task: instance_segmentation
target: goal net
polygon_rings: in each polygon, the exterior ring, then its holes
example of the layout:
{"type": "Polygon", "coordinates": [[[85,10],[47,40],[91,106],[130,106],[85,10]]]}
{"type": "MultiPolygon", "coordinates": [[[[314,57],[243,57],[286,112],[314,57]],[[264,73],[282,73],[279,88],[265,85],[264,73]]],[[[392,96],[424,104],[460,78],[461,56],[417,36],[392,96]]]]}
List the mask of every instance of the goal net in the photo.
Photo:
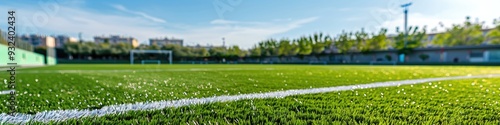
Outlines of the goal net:
{"type": "Polygon", "coordinates": [[[136,62],[142,64],[160,64],[168,62],[168,64],[172,64],[172,51],[170,50],[131,50],[130,53],[130,64],[135,64],[136,62]]]}

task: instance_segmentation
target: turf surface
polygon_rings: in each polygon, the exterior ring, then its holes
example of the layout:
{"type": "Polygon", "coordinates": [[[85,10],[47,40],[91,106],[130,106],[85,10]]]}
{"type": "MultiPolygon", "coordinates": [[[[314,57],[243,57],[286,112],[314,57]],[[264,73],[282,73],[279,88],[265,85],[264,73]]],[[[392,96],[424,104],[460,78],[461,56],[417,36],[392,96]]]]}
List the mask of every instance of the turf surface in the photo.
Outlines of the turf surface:
{"type": "MultiPolygon", "coordinates": [[[[220,95],[233,95],[245,93],[255,93],[294,89],[312,88],[369,83],[373,82],[436,77],[500,73],[500,67],[469,67],[447,66],[336,66],[278,65],[60,65],[56,66],[24,69],[18,71],[17,79],[19,80],[17,85],[19,112],[31,114],[42,111],[60,109],[87,109],[98,108],[108,105],[139,102],[215,96],[220,95]]],[[[248,101],[240,101],[234,103],[226,103],[189,107],[183,107],[196,111],[192,116],[180,117],[168,116],[164,116],[165,111],[172,111],[166,114],[177,114],[180,109],[167,109],[163,111],[143,112],[139,115],[128,115],[110,116],[103,118],[96,118],[105,123],[120,122],[116,119],[126,119],[130,122],[148,122],[147,118],[157,122],[169,122],[174,123],[182,121],[191,121],[204,122],[197,119],[199,114],[208,113],[213,114],[211,109],[218,110],[220,109],[223,115],[212,118],[208,117],[206,121],[237,123],[241,121],[242,123],[263,122],[265,117],[270,122],[276,122],[268,119],[279,119],[293,121],[282,116],[269,117],[263,114],[258,115],[262,120],[249,119],[238,117],[227,120],[220,117],[225,115],[246,116],[244,112],[250,112],[250,107],[237,109],[239,103],[248,103],[248,101]],[[218,105],[224,106],[232,104],[235,108],[225,109],[216,106],[218,105]],[[143,119],[143,115],[149,116],[143,119]]],[[[364,123],[391,122],[382,120],[337,119],[346,122],[360,122],[364,123]]],[[[284,102],[277,107],[288,108],[295,105],[288,100],[269,99],[273,102],[284,102]]],[[[7,106],[8,96],[1,96],[0,99],[5,100],[0,105],[0,109],[3,113],[8,111],[7,106]]],[[[308,117],[304,118],[296,116],[298,122],[325,122],[325,120],[315,120],[308,117]]],[[[5,73],[0,79],[6,79],[9,74],[5,73]]],[[[383,101],[395,101],[391,98],[384,98],[383,101]]],[[[312,107],[316,110],[323,110],[323,107],[312,107]]],[[[303,97],[310,100],[310,94],[303,97]]],[[[348,106],[356,107],[347,103],[341,103],[348,106]]],[[[350,95],[341,96],[348,99],[350,95]]],[[[385,116],[379,116],[383,118],[392,118],[385,116]]],[[[310,110],[306,108],[298,111],[310,110]]],[[[328,99],[336,96],[327,96],[328,99]]],[[[270,100],[261,100],[265,103],[270,100]]],[[[321,113],[316,115],[324,117],[321,113]]],[[[4,89],[8,85],[4,83],[4,89]]],[[[474,100],[469,103],[476,103],[474,100]]],[[[390,112],[386,115],[394,114],[390,112]]]]}
{"type": "Polygon", "coordinates": [[[125,124],[260,124],[264,123],[283,124],[489,124],[496,125],[500,124],[500,91],[499,78],[492,79],[477,79],[454,81],[433,82],[428,84],[408,85],[396,87],[379,88],[306,95],[292,96],[283,98],[246,100],[226,103],[217,103],[202,105],[189,106],[178,108],[171,108],[155,111],[136,111],[118,115],[109,115],[97,118],[87,118],[67,121],[62,124],[83,124],[87,123],[112,124],[118,121],[125,124]]]}

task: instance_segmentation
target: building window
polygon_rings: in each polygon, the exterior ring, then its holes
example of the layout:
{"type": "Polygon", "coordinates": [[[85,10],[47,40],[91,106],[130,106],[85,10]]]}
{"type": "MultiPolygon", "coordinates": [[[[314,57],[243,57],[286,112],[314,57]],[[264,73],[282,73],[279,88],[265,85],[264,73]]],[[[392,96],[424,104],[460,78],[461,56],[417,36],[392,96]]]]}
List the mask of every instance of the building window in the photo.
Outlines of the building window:
{"type": "Polygon", "coordinates": [[[493,61],[498,62],[500,61],[500,51],[489,51],[489,61],[493,61]]]}
{"type": "Polygon", "coordinates": [[[482,58],[484,56],[483,52],[471,52],[470,54],[470,58],[482,58]]]}

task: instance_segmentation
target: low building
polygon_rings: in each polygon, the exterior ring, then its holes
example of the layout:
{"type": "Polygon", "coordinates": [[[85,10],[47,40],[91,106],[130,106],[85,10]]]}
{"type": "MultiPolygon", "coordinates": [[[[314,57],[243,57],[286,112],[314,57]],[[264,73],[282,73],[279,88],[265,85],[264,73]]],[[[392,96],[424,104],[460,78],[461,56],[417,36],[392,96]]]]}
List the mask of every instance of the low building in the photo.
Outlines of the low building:
{"type": "Polygon", "coordinates": [[[183,46],[183,39],[170,38],[166,38],[166,37],[164,38],[155,38],[149,39],[149,45],[153,45],[162,46],[170,44],[174,44],[176,45],[183,46]]]}
{"type": "MultiPolygon", "coordinates": [[[[446,47],[439,47],[417,48],[410,54],[406,55],[404,61],[411,63],[451,63],[464,63],[487,62],[500,62],[500,45],[481,45],[477,46],[468,46],[446,47]]],[[[374,51],[370,53],[366,54],[361,53],[357,52],[350,54],[343,54],[337,53],[326,55],[322,59],[317,61],[325,61],[339,63],[359,63],[382,62],[400,62],[401,60],[396,49],[390,49],[388,50],[374,51]]]]}
{"type": "Polygon", "coordinates": [[[94,38],[94,42],[97,44],[102,43],[106,43],[106,42],[110,44],[125,43],[132,45],[134,47],[138,47],[139,45],[139,44],[138,40],[132,37],[128,37],[115,35],[110,35],[112,36],[95,36],[94,38]]]}

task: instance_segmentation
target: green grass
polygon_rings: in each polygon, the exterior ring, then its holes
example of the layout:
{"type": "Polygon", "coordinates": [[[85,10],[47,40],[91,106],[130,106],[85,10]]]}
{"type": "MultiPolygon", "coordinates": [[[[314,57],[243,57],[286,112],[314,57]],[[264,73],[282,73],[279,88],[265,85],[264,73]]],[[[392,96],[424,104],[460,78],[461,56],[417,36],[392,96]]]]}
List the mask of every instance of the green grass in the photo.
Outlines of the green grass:
{"type": "MultiPolygon", "coordinates": [[[[19,112],[31,114],[42,111],[60,109],[88,109],[99,108],[107,105],[188,98],[208,97],[216,95],[233,95],[247,93],[254,93],[293,89],[313,88],[357,84],[362,84],[383,81],[466,75],[471,74],[481,74],[500,73],[500,67],[442,66],[340,66],[336,65],[324,66],[292,65],[159,65],[59,65],[55,66],[24,69],[18,70],[17,96],[19,112]]],[[[262,113],[258,116],[260,120],[241,118],[252,109],[248,107],[236,108],[249,101],[241,101],[236,103],[224,103],[148,112],[143,112],[136,116],[132,114],[99,118],[97,122],[111,123],[119,122],[122,118],[129,122],[147,122],[147,119],[155,119],[159,122],[177,122],[186,120],[193,121],[200,121],[199,114],[208,113],[208,120],[220,122],[226,122],[220,114],[234,116],[242,122],[265,122],[265,118],[270,122],[276,122],[268,119],[287,119],[280,115],[271,118],[273,108],[267,109],[271,114],[262,113]],[[169,114],[179,114],[179,110],[196,109],[196,113],[191,116],[178,115],[174,116],[169,114]],[[233,105],[233,108],[222,108],[227,105],[233,105]],[[210,109],[219,110],[219,113],[213,113],[210,109]]],[[[289,108],[297,103],[289,103],[290,97],[284,100],[278,99],[263,100],[260,102],[279,102],[278,107],[289,108]]],[[[310,117],[306,115],[308,117],[296,116],[297,122],[324,122],[324,120],[314,121],[321,118],[310,117]]],[[[309,95],[305,96],[296,96],[306,99],[320,101],[324,98],[333,98],[337,96],[318,96],[309,95]]],[[[7,105],[8,96],[2,95],[0,99],[5,101],[0,104],[0,112],[9,112],[7,105]]],[[[299,111],[310,110],[322,110],[326,107],[318,107],[310,108],[305,107],[299,111]]],[[[6,79],[9,75],[5,73],[0,79],[6,79]]],[[[228,122],[235,123],[235,119],[228,119],[228,122]]],[[[348,106],[356,106],[349,103],[342,103],[348,106]]],[[[346,122],[353,122],[352,120],[340,119],[346,122]]],[[[351,95],[343,95],[347,100],[351,95]]],[[[391,101],[391,98],[384,98],[383,100],[391,101]]],[[[4,89],[8,85],[4,83],[4,89]]]]}
{"type": "Polygon", "coordinates": [[[213,124],[261,124],[265,123],[282,124],[492,124],[496,125],[500,124],[500,82],[499,78],[493,79],[481,79],[435,82],[426,84],[408,85],[397,87],[378,88],[317,94],[303,95],[274,99],[264,99],[246,100],[224,103],[216,103],[165,109],[156,111],[136,111],[118,115],[109,115],[97,118],[88,118],[66,121],[61,124],[114,124],[118,122],[125,124],[194,124],[198,123],[213,124]]]}

